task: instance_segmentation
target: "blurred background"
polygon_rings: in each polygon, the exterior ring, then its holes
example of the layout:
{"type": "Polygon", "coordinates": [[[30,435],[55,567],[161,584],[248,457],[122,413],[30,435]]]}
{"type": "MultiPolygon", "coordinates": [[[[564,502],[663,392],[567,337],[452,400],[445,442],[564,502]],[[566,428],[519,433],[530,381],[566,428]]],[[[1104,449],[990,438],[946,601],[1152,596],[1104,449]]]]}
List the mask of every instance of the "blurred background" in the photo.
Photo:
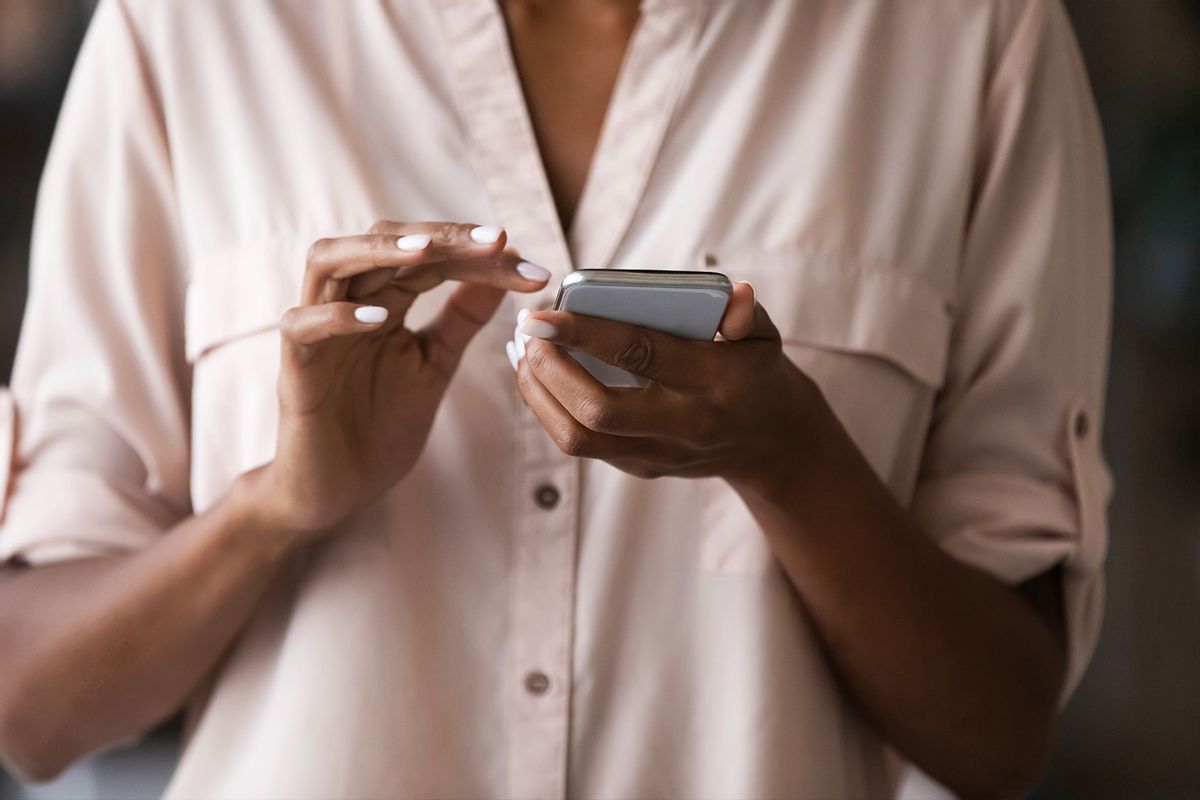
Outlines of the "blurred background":
{"type": "MultiPolygon", "coordinates": [[[[1107,618],[1094,663],[1066,711],[1052,767],[1035,796],[1038,800],[1128,798],[1200,798],[1200,0],[1067,0],[1098,99],[1108,145],[1113,184],[1117,245],[1113,346],[1104,444],[1118,487],[1111,509],[1107,618]]],[[[28,247],[37,182],[72,61],[93,6],[93,0],[0,0],[0,385],[8,380],[26,291],[28,247]]],[[[156,798],[171,771],[176,747],[176,729],[169,725],[138,743],[91,759],[48,786],[22,787],[0,772],[0,799],[156,798]]]]}

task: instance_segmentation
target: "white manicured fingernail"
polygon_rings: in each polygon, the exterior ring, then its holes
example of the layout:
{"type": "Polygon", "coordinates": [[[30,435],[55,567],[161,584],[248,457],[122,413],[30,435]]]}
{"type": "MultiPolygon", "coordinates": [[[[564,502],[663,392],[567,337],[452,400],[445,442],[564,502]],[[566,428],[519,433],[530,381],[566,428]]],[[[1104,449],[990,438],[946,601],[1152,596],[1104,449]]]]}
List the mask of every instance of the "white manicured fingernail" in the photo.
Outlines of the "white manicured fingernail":
{"type": "Polygon", "coordinates": [[[517,325],[519,326],[530,316],[531,312],[528,308],[523,308],[519,310],[517,317],[517,325]]]}
{"type": "Polygon", "coordinates": [[[543,320],[528,318],[519,325],[520,331],[531,337],[542,339],[552,339],[556,334],[556,328],[551,324],[543,320]]]}
{"type": "Polygon", "coordinates": [[[397,247],[401,250],[411,252],[420,251],[426,249],[429,245],[431,241],[430,235],[422,234],[415,234],[401,237],[396,242],[397,247]]]}
{"type": "Polygon", "coordinates": [[[475,243],[482,244],[492,244],[496,242],[503,231],[500,227],[488,225],[486,226],[477,226],[470,231],[470,237],[475,243]]]}
{"type": "Polygon", "coordinates": [[[508,359],[514,371],[518,370],[519,357],[517,354],[515,345],[513,341],[507,341],[505,348],[508,359]]]}
{"type": "Polygon", "coordinates": [[[514,329],[514,337],[513,341],[514,347],[518,355],[518,360],[525,356],[525,335],[521,333],[519,329],[514,329]]]}
{"type": "Polygon", "coordinates": [[[551,274],[549,270],[531,263],[522,261],[515,268],[521,276],[529,280],[538,281],[544,281],[548,279],[551,274]]]}
{"type": "Polygon", "coordinates": [[[360,322],[370,324],[379,324],[386,321],[389,313],[387,308],[378,306],[362,306],[355,309],[354,314],[355,318],[360,322]]]}

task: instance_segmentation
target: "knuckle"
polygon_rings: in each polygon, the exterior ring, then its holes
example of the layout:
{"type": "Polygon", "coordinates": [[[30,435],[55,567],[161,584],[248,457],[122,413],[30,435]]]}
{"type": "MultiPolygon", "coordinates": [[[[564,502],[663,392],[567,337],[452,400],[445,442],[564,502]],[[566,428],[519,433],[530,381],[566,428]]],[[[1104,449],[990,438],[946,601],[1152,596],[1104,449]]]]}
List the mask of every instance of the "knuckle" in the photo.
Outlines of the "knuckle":
{"type": "Polygon", "coordinates": [[[316,321],[321,327],[328,328],[336,327],[341,323],[353,318],[353,314],[352,307],[348,305],[339,303],[329,303],[320,307],[319,312],[316,316],[316,321]]]}
{"type": "Polygon", "coordinates": [[[615,355],[615,365],[634,374],[641,374],[648,371],[653,362],[654,357],[651,343],[648,337],[641,335],[619,348],[615,355]]]}
{"type": "Polygon", "coordinates": [[[575,457],[584,456],[588,449],[589,439],[587,432],[577,427],[567,424],[563,424],[556,430],[554,438],[556,444],[562,453],[568,456],[575,457]]]}
{"type": "Polygon", "coordinates": [[[293,339],[296,335],[300,317],[300,309],[293,307],[285,311],[281,316],[279,326],[281,334],[284,338],[293,339]]]}
{"type": "Polygon", "coordinates": [[[367,238],[366,243],[371,252],[371,262],[374,267],[383,267],[388,266],[388,260],[387,256],[392,252],[400,253],[393,245],[394,237],[383,234],[372,234],[367,238]]]}
{"type": "Polygon", "coordinates": [[[368,234],[381,234],[389,230],[392,225],[391,221],[384,219],[378,219],[372,224],[368,230],[368,234]]]}
{"type": "Polygon", "coordinates": [[[544,371],[550,367],[550,358],[546,346],[540,341],[536,340],[532,340],[526,344],[525,356],[527,362],[531,368],[537,371],[544,371]]]}
{"type": "Polygon", "coordinates": [[[310,246],[306,256],[306,266],[310,270],[318,266],[322,263],[324,255],[327,253],[331,245],[332,240],[328,238],[316,239],[310,246]]]}
{"type": "Polygon", "coordinates": [[[526,358],[521,360],[518,365],[517,376],[518,387],[524,396],[530,396],[532,392],[534,380],[528,365],[528,352],[526,358]]]}
{"type": "Polygon", "coordinates": [[[435,237],[445,242],[452,242],[462,237],[466,232],[466,226],[459,223],[451,222],[443,222],[438,225],[435,237]]]}
{"type": "Polygon", "coordinates": [[[602,399],[593,397],[582,397],[577,406],[578,420],[588,429],[602,432],[611,430],[615,423],[615,414],[611,406],[602,399]]]}

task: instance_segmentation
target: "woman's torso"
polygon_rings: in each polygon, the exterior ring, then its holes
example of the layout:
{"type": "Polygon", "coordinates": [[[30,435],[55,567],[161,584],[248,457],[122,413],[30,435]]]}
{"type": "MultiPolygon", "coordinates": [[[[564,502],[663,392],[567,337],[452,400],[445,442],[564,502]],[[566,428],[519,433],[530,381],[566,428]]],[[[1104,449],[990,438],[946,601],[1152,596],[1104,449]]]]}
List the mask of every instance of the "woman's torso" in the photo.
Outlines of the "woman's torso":
{"type": "MultiPolygon", "coordinates": [[[[575,267],[713,269],[752,283],[783,335],[787,354],[814,377],[873,466],[903,502],[914,488],[935,393],[943,381],[983,82],[994,54],[995,14],[991,2],[657,0],[648,2],[632,39],[570,233],[559,230],[496,5],[484,0],[343,3],[149,3],[136,5],[168,131],[188,260],[187,347],[192,366],[192,490],[196,510],[210,506],[235,475],[272,458],[278,340],[270,328],[297,299],[305,251],[316,237],[361,232],[376,219],[449,219],[501,224],[524,257],[556,273],[539,296],[511,298],[471,345],[417,467],[381,504],[364,511],[280,580],[223,667],[192,731],[170,797],[417,797],[880,796],[893,782],[883,743],[839,689],[797,599],[737,496],[717,479],[639,481],[605,465],[563,457],[520,401],[504,352],[519,305],[549,305],[561,276],[575,267]],[[549,676],[544,694],[526,688],[532,671],[549,676]]],[[[409,316],[414,327],[434,313],[444,292],[420,300],[409,316]]]]}

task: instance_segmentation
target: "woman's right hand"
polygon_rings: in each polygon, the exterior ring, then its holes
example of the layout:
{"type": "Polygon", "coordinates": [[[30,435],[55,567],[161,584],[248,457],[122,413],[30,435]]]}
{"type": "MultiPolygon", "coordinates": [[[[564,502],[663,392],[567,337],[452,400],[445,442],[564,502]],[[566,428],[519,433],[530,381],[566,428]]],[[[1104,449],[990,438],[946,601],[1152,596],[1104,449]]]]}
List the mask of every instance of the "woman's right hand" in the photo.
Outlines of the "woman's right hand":
{"type": "Polygon", "coordinates": [[[413,467],[426,441],[437,408],[468,342],[495,312],[506,290],[529,292],[543,288],[550,274],[505,250],[506,236],[501,229],[446,222],[384,222],[377,223],[367,235],[318,240],[309,251],[301,305],[288,310],[281,319],[282,361],[278,384],[280,414],[276,458],[256,476],[254,504],[277,529],[306,538],[328,529],[379,498],[413,467]],[[403,318],[416,297],[447,280],[460,281],[435,319],[419,331],[406,329],[403,318]]]}

